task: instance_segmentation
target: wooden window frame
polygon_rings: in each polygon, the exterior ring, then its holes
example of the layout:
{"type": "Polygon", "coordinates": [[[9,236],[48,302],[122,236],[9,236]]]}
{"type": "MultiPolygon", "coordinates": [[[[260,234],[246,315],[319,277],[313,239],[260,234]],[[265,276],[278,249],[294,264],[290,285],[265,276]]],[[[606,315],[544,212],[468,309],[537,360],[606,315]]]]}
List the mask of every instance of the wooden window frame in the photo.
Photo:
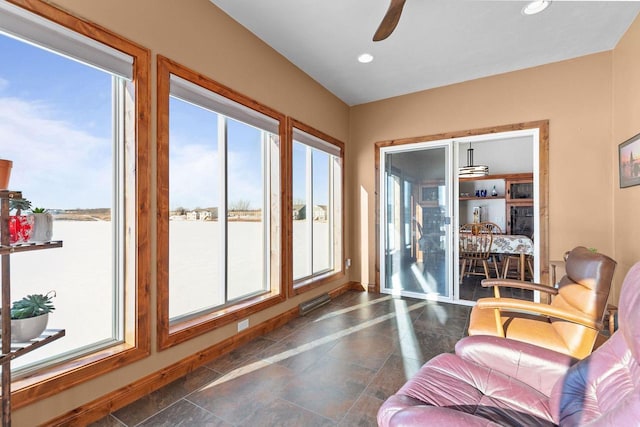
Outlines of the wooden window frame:
{"type": "MultiPolygon", "coordinates": [[[[279,227],[271,227],[271,239],[278,239],[281,253],[270,256],[279,256],[279,271],[272,271],[270,279],[270,291],[256,296],[245,299],[221,309],[178,322],[170,323],[169,316],[169,190],[169,117],[170,75],[175,75],[224,97],[279,121],[280,157],[280,188],[284,188],[285,145],[286,116],[166,57],[157,55],[157,163],[158,167],[157,180],[157,226],[158,230],[157,257],[157,298],[156,302],[157,320],[157,345],[159,350],[166,349],[227,324],[243,319],[250,315],[282,302],[286,299],[285,291],[282,286],[286,260],[284,256],[286,246],[282,231],[286,211],[281,213],[279,227]],[[279,279],[274,279],[275,274],[279,279]]],[[[287,201],[281,189],[281,211],[287,201]]]]}
{"type": "Polygon", "coordinates": [[[134,280],[125,280],[125,329],[124,342],[99,351],[34,372],[12,382],[12,408],[20,408],[122,367],[150,355],[150,306],[149,297],[150,275],[150,225],[149,216],[150,196],[149,141],[151,93],[150,88],[150,51],[100,26],[79,18],[41,1],[19,0],[8,0],[13,4],[99,42],[128,54],[134,58],[132,83],[128,85],[135,93],[134,115],[128,118],[133,125],[135,131],[126,137],[133,138],[135,165],[134,180],[135,195],[131,198],[135,200],[135,234],[126,245],[135,251],[135,265],[130,272],[134,280]]]}
{"type": "Polygon", "coordinates": [[[287,190],[285,199],[287,205],[284,209],[283,215],[285,235],[287,239],[286,249],[289,262],[287,271],[288,295],[293,296],[310,291],[318,287],[345,277],[345,265],[340,258],[340,270],[326,273],[297,281],[293,281],[293,173],[292,169],[293,153],[293,132],[294,128],[309,134],[339,148],[341,165],[341,213],[342,232],[340,233],[341,257],[344,258],[345,250],[345,240],[344,236],[345,216],[345,144],[338,140],[300,121],[289,117],[287,121],[287,161],[285,171],[287,175],[287,190]]]}

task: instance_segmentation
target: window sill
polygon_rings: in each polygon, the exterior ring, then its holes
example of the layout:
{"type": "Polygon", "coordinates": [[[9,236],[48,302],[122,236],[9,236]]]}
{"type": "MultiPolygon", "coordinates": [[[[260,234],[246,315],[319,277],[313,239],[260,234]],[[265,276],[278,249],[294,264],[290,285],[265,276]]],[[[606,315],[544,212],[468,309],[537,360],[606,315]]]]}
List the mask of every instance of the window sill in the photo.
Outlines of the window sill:
{"type": "Polygon", "coordinates": [[[77,385],[120,368],[128,364],[141,359],[149,355],[148,349],[139,348],[127,343],[122,343],[64,363],[40,370],[15,380],[12,383],[12,408],[17,409],[23,407],[77,385]]]}
{"type": "Polygon", "coordinates": [[[211,313],[193,318],[171,325],[167,325],[167,320],[159,321],[158,342],[158,349],[163,350],[191,339],[195,337],[211,331],[217,328],[245,318],[248,316],[285,301],[284,295],[280,292],[270,292],[245,300],[211,313]]]}
{"type": "Polygon", "coordinates": [[[293,283],[292,295],[298,295],[316,288],[331,282],[345,277],[344,271],[329,271],[329,272],[313,277],[300,280],[293,283]]]}

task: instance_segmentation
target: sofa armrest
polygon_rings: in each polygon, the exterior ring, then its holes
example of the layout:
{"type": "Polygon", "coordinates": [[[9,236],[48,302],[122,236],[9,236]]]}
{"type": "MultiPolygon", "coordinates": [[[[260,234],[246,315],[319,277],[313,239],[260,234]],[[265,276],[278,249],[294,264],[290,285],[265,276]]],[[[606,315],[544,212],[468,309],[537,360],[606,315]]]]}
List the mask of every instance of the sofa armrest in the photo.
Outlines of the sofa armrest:
{"type": "Polygon", "coordinates": [[[527,343],[501,337],[477,335],[463,338],[455,345],[455,351],[458,356],[464,359],[497,371],[523,382],[536,389],[548,397],[556,381],[564,376],[569,368],[580,360],[567,355],[527,343]]]}
{"type": "Polygon", "coordinates": [[[480,284],[484,287],[494,287],[492,286],[505,287],[516,288],[542,292],[553,295],[557,295],[558,289],[554,287],[542,284],[525,281],[522,281],[514,279],[483,279],[480,284]]]}

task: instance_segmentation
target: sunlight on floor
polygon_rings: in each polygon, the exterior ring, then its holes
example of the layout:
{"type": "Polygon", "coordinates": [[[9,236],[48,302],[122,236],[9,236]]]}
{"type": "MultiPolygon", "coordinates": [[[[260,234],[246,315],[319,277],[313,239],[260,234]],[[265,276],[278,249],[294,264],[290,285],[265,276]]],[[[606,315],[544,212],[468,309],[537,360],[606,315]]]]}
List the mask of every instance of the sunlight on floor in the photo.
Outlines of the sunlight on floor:
{"type": "Polygon", "coordinates": [[[384,302],[394,299],[392,296],[386,296],[384,297],[378,298],[372,301],[368,301],[364,303],[356,305],[350,306],[346,308],[339,310],[335,310],[330,313],[321,316],[317,319],[312,322],[316,322],[324,320],[354,311],[360,309],[384,302]]]}
{"type": "Polygon", "coordinates": [[[415,279],[423,290],[423,293],[428,294],[433,293],[437,293],[437,285],[435,279],[431,274],[432,273],[427,273],[428,279],[426,278],[414,262],[411,266],[411,270],[415,278],[415,279]]]}
{"type": "MultiPolygon", "coordinates": [[[[409,333],[413,334],[409,313],[414,310],[423,308],[427,303],[425,302],[418,302],[407,307],[407,302],[403,300],[398,300],[393,302],[398,312],[389,313],[361,323],[324,337],[259,361],[254,362],[236,369],[224,375],[215,381],[203,388],[203,390],[220,385],[224,383],[238,378],[244,375],[307,351],[310,351],[325,344],[371,327],[395,317],[398,318],[399,334],[411,332],[409,333]]],[[[373,304],[389,300],[392,297],[383,297],[376,300],[341,310],[335,313],[344,313],[373,304]]],[[[413,335],[413,344],[416,342],[415,335],[413,335]]],[[[325,319],[332,316],[324,316],[325,319]]],[[[405,367],[406,372],[409,369],[405,367]]]]}
{"type": "Polygon", "coordinates": [[[398,297],[400,296],[402,291],[403,291],[403,287],[401,281],[400,274],[396,272],[391,277],[391,294],[398,297]]]}
{"type": "Polygon", "coordinates": [[[442,325],[443,325],[447,322],[448,318],[448,316],[445,310],[442,306],[433,306],[433,310],[436,316],[437,321],[442,325]]]}
{"type": "Polygon", "coordinates": [[[408,308],[405,300],[395,299],[394,303],[396,315],[396,320],[398,328],[398,334],[401,338],[399,341],[403,362],[403,366],[406,379],[408,379],[419,369],[422,364],[423,356],[420,350],[410,317],[408,308]]]}

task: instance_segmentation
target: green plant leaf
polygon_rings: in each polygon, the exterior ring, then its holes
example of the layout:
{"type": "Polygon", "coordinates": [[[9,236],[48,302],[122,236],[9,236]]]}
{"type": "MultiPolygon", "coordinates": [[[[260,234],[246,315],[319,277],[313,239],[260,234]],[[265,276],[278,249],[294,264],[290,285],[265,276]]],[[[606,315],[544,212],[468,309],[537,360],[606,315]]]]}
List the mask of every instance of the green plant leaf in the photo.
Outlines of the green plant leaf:
{"type": "Polygon", "coordinates": [[[37,294],[28,295],[19,300],[13,302],[11,309],[11,319],[24,319],[39,316],[51,312],[55,310],[52,300],[56,295],[54,291],[51,291],[45,295],[37,294]]]}
{"type": "Polygon", "coordinates": [[[23,210],[27,210],[31,208],[31,202],[27,199],[21,198],[23,199],[17,199],[13,198],[9,200],[10,206],[10,210],[15,210],[19,212],[23,210]]]}

